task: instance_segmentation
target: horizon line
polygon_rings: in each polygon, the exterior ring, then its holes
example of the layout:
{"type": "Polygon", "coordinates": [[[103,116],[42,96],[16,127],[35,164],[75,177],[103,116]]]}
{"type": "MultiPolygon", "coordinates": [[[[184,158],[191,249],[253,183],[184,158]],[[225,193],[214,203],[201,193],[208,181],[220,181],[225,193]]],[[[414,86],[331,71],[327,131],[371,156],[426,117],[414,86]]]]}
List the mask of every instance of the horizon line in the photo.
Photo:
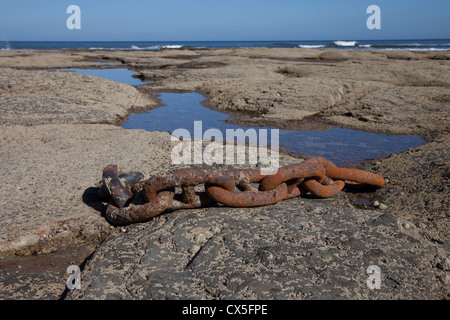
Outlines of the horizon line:
{"type": "Polygon", "coordinates": [[[273,40],[209,40],[0,40],[0,42],[279,42],[283,41],[290,42],[320,41],[392,41],[415,40],[450,40],[450,36],[449,38],[407,38],[385,39],[352,39],[354,38],[345,39],[339,38],[338,40],[334,39],[294,40],[279,39],[273,40]]]}

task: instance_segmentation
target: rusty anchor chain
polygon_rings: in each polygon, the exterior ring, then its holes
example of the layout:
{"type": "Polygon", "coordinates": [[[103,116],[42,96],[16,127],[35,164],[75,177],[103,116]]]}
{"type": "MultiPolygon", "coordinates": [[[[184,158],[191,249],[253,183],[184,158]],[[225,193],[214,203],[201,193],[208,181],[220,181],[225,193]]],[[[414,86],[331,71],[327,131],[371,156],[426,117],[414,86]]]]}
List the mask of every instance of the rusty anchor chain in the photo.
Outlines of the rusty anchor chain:
{"type": "Polygon", "coordinates": [[[321,157],[314,157],[297,164],[281,167],[275,175],[262,175],[259,169],[245,169],[217,170],[203,167],[180,169],[176,169],[166,173],[154,175],[144,181],[142,173],[124,173],[115,165],[109,165],[104,168],[103,175],[103,184],[98,193],[110,198],[106,211],[106,218],[112,225],[124,225],[146,221],[164,212],[182,209],[201,208],[219,204],[231,207],[255,207],[275,204],[282,200],[300,196],[309,193],[319,198],[326,198],[334,196],[345,187],[352,188],[382,188],[386,181],[379,175],[361,170],[342,168],[338,167],[328,160],[321,157]],[[205,192],[199,192],[194,189],[200,185],[204,185],[205,192]],[[181,192],[176,192],[176,188],[181,188],[181,192]]]}

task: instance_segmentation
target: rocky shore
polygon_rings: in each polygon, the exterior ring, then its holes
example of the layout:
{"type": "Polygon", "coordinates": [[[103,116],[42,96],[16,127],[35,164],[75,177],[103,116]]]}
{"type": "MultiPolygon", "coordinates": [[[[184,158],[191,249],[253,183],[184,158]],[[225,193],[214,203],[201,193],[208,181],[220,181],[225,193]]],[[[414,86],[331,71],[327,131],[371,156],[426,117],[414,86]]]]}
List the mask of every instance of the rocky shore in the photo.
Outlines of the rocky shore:
{"type": "MultiPolygon", "coordinates": [[[[181,298],[228,299],[448,299],[450,292],[449,184],[450,52],[360,51],[295,49],[238,49],[139,51],[71,51],[21,50],[0,52],[0,157],[2,181],[0,188],[0,299],[177,299],[181,298]],[[160,105],[153,93],[166,92],[199,92],[206,95],[208,107],[230,112],[234,122],[281,125],[300,130],[311,119],[355,129],[387,134],[418,134],[428,139],[425,145],[380,159],[369,160],[358,166],[387,178],[389,182],[383,189],[364,195],[345,192],[326,200],[307,198],[292,199],[272,206],[245,210],[219,207],[179,211],[158,217],[147,223],[121,228],[111,227],[103,217],[104,204],[95,196],[103,167],[114,162],[126,171],[140,171],[146,176],[172,168],[170,133],[127,130],[117,126],[134,110],[151,109],[160,105]],[[55,70],[61,68],[96,68],[95,62],[110,62],[139,72],[139,78],[154,82],[144,87],[136,88],[103,79],[55,70]],[[67,267],[72,264],[82,265],[82,289],[66,291],[67,267]],[[371,290],[366,286],[367,268],[376,264],[381,270],[381,290],[371,290]],[[369,205],[359,205],[362,196],[369,205]]],[[[302,161],[284,154],[282,163],[302,161]]]]}

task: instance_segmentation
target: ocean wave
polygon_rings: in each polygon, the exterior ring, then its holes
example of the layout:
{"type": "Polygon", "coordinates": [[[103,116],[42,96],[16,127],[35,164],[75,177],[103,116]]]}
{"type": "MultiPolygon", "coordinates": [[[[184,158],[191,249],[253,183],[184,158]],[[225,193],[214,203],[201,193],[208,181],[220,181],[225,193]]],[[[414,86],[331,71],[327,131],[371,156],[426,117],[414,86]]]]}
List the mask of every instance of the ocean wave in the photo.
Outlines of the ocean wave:
{"type": "Polygon", "coordinates": [[[164,45],[166,46],[162,46],[162,48],[169,49],[179,49],[185,47],[182,45],[164,45]]]}
{"type": "Polygon", "coordinates": [[[372,46],[373,48],[382,49],[404,50],[421,49],[419,50],[425,49],[423,50],[435,49],[439,49],[436,47],[444,47],[448,45],[442,44],[444,45],[438,44],[417,43],[406,43],[404,44],[373,44],[372,46]]]}
{"type": "Polygon", "coordinates": [[[310,44],[304,45],[298,45],[298,47],[303,48],[317,49],[322,48],[371,48],[375,45],[369,44],[360,44],[356,41],[336,41],[326,44],[320,44],[308,45],[310,44]]]}
{"type": "Polygon", "coordinates": [[[403,50],[415,52],[430,51],[449,51],[450,49],[442,48],[409,48],[403,47],[405,48],[399,47],[395,47],[397,48],[385,48],[381,50],[388,51],[396,51],[403,50]]]}
{"type": "Polygon", "coordinates": [[[134,45],[132,45],[131,48],[131,50],[159,50],[162,48],[159,46],[153,46],[145,47],[141,47],[134,45]]]}
{"type": "Polygon", "coordinates": [[[396,46],[402,47],[400,46],[415,47],[421,47],[425,45],[426,44],[420,43],[401,43],[396,46]]]}
{"type": "Polygon", "coordinates": [[[324,48],[327,46],[323,45],[298,45],[298,47],[303,48],[316,49],[320,48],[324,48]]]}
{"type": "Polygon", "coordinates": [[[144,50],[152,51],[156,51],[166,49],[180,49],[186,47],[183,45],[157,45],[144,47],[140,47],[135,45],[131,45],[131,47],[124,48],[118,47],[90,47],[89,50],[109,50],[130,51],[146,51],[144,50]]]}
{"type": "MultiPolygon", "coordinates": [[[[115,50],[122,51],[131,50],[133,49],[127,48],[122,48],[106,47],[89,47],[88,50],[98,50],[111,51],[115,50]]],[[[69,49],[71,48],[67,48],[65,49],[69,49]]]]}
{"type": "Polygon", "coordinates": [[[449,51],[450,49],[444,48],[411,48],[407,50],[411,51],[449,51]]]}
{"type": "MultiPolygon", "coordinates": [[[[11,50],[11,48],[9,42],[6,42],[6,47],[5,48],[1,48],[0,50],[4,51],[7,50],[11,50]]],[[[4,41],[3,43],[5,43],[4,41]]]]}
{"type": "Polygon", "coordinates": [[[332,43],[336,46],[341,47],[353,47],[358,46],[358,42],[356,41],[335,41],[332,43]]]}
{"type": "Polygon", "coordinates": [[[184,45],[158,45],[146,47],[140,47],[133,45],[131,47],[132,50],[153,50],[172,49],[180,49],[184,47],[184,45]]]}
{"type": "Polygon", "coordinates": [[[90,43],[86,42],[62,43],[42,42],[42,44],[30,43],[9,43],[5,41],[0,41],[0,50],[23,49],[42,49],[46,48],[55,49],[74,49],[78,48],[83,49],[109,51],[115,50],[122,51],[154,51],[169,50],[198,49],[243,47],[247,48],[267,46],[273,48],[292,48],[315,49],[325,49],[332,48],[342,50],[400,50],[423,51],[445,51],[450,49],[450,45],[449,40],[438,40],[434,41],[428,40],[421,41],[417,40],[409,42],[405,40],[396,41],[392,40],[360,40],[361,42],[350,40],[312,41],[270,42],[186,42],[156,42],[151,41],[121,42],[104,42],[90,43]]]}

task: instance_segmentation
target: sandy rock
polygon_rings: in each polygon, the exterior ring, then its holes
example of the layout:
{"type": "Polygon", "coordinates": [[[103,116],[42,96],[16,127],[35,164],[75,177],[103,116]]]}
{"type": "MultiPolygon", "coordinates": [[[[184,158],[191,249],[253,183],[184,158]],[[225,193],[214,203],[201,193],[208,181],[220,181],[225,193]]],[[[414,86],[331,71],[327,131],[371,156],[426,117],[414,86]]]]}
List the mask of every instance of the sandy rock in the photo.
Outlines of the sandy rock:
{"type": "Polygon", "coordinates": [[[2,69],[0,76],[0,124],[10,124],[33,125],[47,123],[115,123],[127,117],[130,109],[141,109],[156,104],[140,93],[134,88],[128,85],[91,76],[61,71],[28,71],[9,69],[2,69]]]}
{"type": "MultiPolygon", "coordinates": [[[[82,270],[84,283],[81,291],[66,292],[69,299],[108,298],[162,299],[173,298],[237,299],[392,298],[448,298],[448,253],[450,249],[448,218],[448,123],[449,53],[429,53],[284,49],[236,49],[149,52],[50,52],[0,52],[0,123],[0,172],[3,178],[0,188],[1,221],[0,252],[25,254],[52,252],[83,241],[98,241],[110,234],[82,270]],[[385,210],[362,210],[351,207],[347,194],[342,193],[331,199],[294,199],[272,206],[242,210],[221,207],[172,212],[143,224],[126,227],[126,232],[110,227],[101,215],[105,207],[95,196],[104,165],[115,163],[127,171],[141,171],[147,177],[155,171],[170,169],[169,134],[129,130],[99,123],[113,123],[126,116],[130,108],[149,106],[151,102],[131,87],[91,77],[58,72],[25,71],[25,69],[89,66],[91,61],[104,58],[134,68],[144,77],[155,81],[146,91],[200,91],[209,98],[210,107],[243,112],[243,117],[258,123],[261,119],[283,124],[315,115],[347,127],[386,133],[405,133],[427,135],[431,143],[381,160],[371,169],[389,180],[389,185],[375,193],[379,203],[388,206],[385,210]],[[382,273],[382,291],[368,290],[366,269],[371,265],[379,266],[382,273]]],[[[27,267],[11,269],[25,284],[21,287],[9,275],[0,296],[21,290],[16,296],[46,297],[45,290],[62,290],[59,277],[43,278],[34,273],[25,281],[21,274],[27,267]]]]}
{"type": "Polygon", "coordinates": [[[0,254],[23,252],[52,252],[75,237],[96,238],[104,236],[109,230],[108,225],[101,215],[102,207],[92,205],[89,200],[94,192],[95,187],[101,179],[102,170],[107,165],[113,163],[126,168],[130,171],[144,171],[146,175],[170,162],[170,135],[166,133],[152,133],[139,130],[127,130],[111,125],[39,125],[31,127],[13,126],[0,126],[0,135],[2,139],[0,156],[2,165],[0,171],[4,179],[0,187],[1,219],[0,254]],[[21,190],[16,189],[19,184],[21,190]]]}
{"type": "Polygon", "coordinates": [[[450,205],[448,194],[450,185],[446,173],[450,166],[450,156],[448,151],[450,147],[450,138],[447,133],[437,142],[432,142],[420,147],[394,155],[382,160],[377,172],[385,177],[389,177],[390,182],[386,187],[379,190],[379,195],[383,198],[383,202],[398,216],[402,217],[416,224],[420,223],[427,234],[427,238],[442,244],[450,250],[450,239],[448,231],[450,227],[447,210],[450,205]]]}

